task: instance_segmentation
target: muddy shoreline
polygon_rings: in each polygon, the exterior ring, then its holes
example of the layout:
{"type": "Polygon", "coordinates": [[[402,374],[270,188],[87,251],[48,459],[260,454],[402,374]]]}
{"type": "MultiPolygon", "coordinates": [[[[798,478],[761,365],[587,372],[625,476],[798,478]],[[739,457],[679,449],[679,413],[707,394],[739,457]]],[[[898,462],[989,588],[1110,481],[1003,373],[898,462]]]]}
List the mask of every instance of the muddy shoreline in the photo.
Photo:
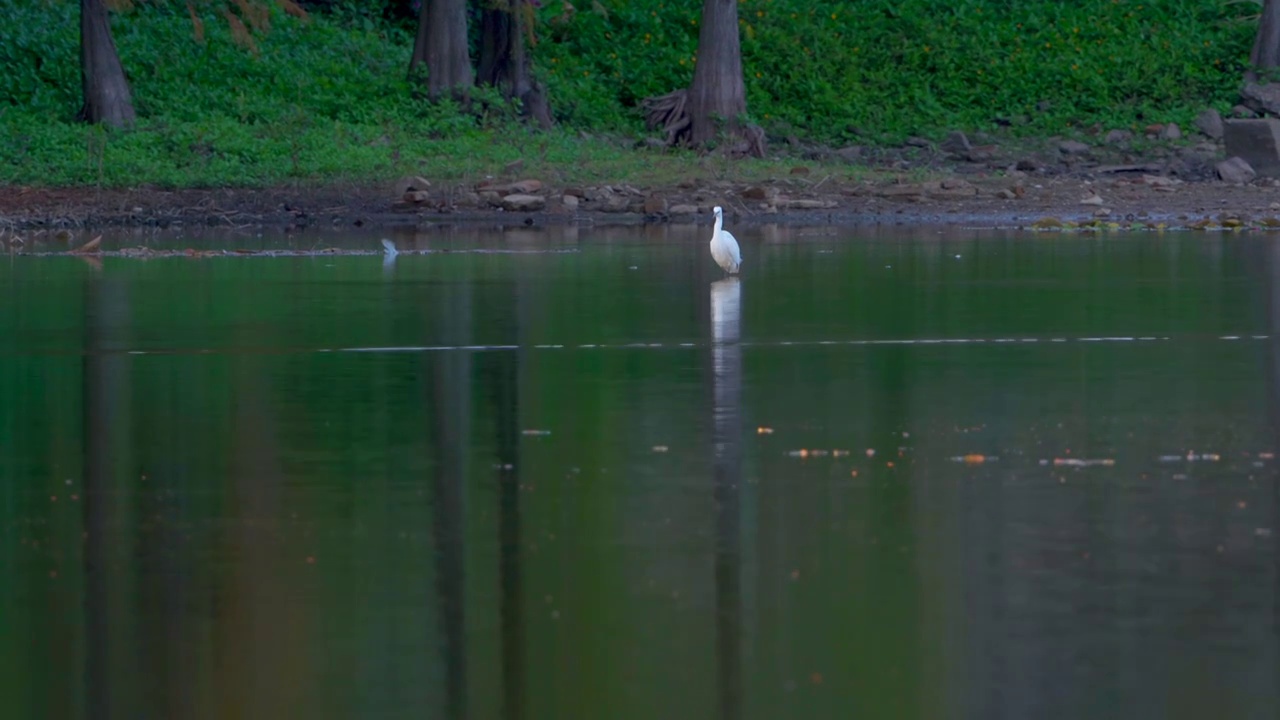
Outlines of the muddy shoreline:
{"type": "Polygon", "coordinates": [[[1109,177],[993,178],[956,177],[914,182],[898,179],[859,182],[782,180],[756,183],[722,181],[636,188],[622,184],[589,188],[539,187],[529,210],[509,210],[493,206],[493,192],[485,198],[468,188],[454,187],[421,194],[421,203],[408,203],[393,188],[339,186],[254,189],[183,190],[67,188],[0,188],[0,230],[10,239],[28,234],[115,228],[252,227],[292,230],[348,227],[368,229],[468,225],[484,226],[625,225],[656,223],[707,223],[711,205],[723,205],[732,224],[929,225],[982,229],[1104,225],[1125,227],[1265,229],[1280,223],[1280,183],[1262,179],[1250,185],[1230,185],[1217,181],[1180,181],[1147,174],[1109,177]]]}

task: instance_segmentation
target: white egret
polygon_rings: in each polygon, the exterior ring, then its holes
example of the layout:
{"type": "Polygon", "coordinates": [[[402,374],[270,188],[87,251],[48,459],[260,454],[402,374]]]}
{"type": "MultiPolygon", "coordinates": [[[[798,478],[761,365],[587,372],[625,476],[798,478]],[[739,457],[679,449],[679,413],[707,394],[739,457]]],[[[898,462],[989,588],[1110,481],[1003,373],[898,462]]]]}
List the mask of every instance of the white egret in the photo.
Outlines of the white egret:
{"type": "Polygon", "coordinates": [[[742,261],[738,243],[732,234],[727,231],[723,230],[723,212],[721,206],[716,206],[713,211],[715,216],[715,223],[710,245],[711,256],[722,269],[731,274],[737,274],[742,261]]]}

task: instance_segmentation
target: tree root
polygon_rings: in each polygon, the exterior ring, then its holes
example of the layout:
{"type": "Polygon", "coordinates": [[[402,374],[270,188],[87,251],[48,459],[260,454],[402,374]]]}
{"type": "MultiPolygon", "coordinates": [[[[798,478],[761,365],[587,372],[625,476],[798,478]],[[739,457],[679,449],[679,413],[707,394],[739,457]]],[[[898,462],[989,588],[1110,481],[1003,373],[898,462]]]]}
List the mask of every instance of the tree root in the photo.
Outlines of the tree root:
{"type": "Polygon", "coordinates": [[[691,134],[692,120],[687,108],[687,89],[680,89],[664,95],[643,99],[642,104],[646,126],[651,130],[662,129],[666,136],[666,145],[675,146],[687,143],[691,134]]]}
{"type": "MultiPolygon", "coordinates": [[[[646,126],[649,130],[662,130],[665,134],[665,141],[668,146],[689,146],[692,135],[692,117],[688,108],[688,89],[679,89],[664,95],[643,99],[642,105],[646,126]]],[[[740,157],[748,155],[760,158],[765,156],[765,132],[757,125],[733,125],[731,133],[738,142],[726,147],[725,152],[731,156],[740,157]]]]}

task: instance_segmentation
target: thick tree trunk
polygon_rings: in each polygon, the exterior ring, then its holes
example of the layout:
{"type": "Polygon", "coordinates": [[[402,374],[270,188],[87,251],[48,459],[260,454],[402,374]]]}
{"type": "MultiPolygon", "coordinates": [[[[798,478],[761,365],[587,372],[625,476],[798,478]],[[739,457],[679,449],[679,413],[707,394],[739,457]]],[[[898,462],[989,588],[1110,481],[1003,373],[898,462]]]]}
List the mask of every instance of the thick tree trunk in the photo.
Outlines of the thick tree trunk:
{"type": "Polygon", "coordinates": [[[738,25],[738,0],[704,0],[697,59],[688,101],[691,122],[691,142],[695,145],[702,145],[715,139],[720,129],[720,122],[727,122],[726,129],[735,130],[739,127],[738,117],[745,113],[746,107],[738,25]]]}
{"type": "Polygon", "coordinates": [[[1280,0],[1265,0],[1261,18],[1250,58],[1251,68],[1247,76],[1251,79],[1257,79],[1259,72],[1266,73],[1280,67],[1280,0]]]}
{"type": "Polygon", "coordinates": [[[547,100],[541,86],[533,80],[524,41],[529,0],[490,0],[483,9],[478,83],[498,88],[507,96],[521,101],[523,114],[536,120],[543,128],[549,128],[552,124],[547,100]]]}
{"type": "Polygon", "coordinates": [[[416,39],[410,65],[411,75],[425,64],[428,97],[434,101],[447,94],[465,102],[469,96],[468,90],[473,85],[473,74],[468,50],[466,0],[423,0],[416,39]]]}
{"type": "Polygon", "coordinates": [[[117,127],[130,126],[136,118],[128,83],[111,34],[105,0],[81,0],[80,26],[81,34],[81,66],[84,104],[80,112],[81,119],[93,123],[103,123],[117,127]]]}

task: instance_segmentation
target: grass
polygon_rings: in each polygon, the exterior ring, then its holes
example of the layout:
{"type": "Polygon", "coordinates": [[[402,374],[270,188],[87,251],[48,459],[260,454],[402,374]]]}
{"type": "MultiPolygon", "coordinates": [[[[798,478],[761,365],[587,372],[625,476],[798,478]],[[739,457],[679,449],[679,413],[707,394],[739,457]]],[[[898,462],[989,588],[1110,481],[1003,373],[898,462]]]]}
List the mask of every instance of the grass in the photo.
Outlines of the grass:
{"type": "MultiPolygon", "coordinates": [[[[533,56],[537,75],[546,82],[559,128],[549,133],[530,133],[498,97],[478,91],[480,115],[418,100],[406,75],[413,28],[375,20],[378,0],[348,0],[344,12],[301,22],[273,8],[270,31],[255,34],[256,52],[238,47],[214,4],[201,4],[204,39],[197,43],[183,3],[136,1],[133,10],[112,16],[115,38],[134,91],[140,122],[128,132],[86,127],[73,121],[79,102],[77,3],[67,0],[0,0],[0,69],[0,185],[205,187],[381,181],[411,172],[449,181],[485,177],[518,157],[530,172],[552,181],[657,183],[691,175],[747,179],[786,173],[785,160],[738,163],[631,147],[643,132],[636,107],[640,98],[689,84],[697,45],[699,0],[596,0],[567,15],[561,0],[543,1],[533,56]]],[[[1076,134],[1087,125],[1138,129],[1149,122],[1188,122],[1205,106],[1231,106],[1254,27],[1239,20],[1257,7],[1211,0],[949,0],[859,0],[740,0],[741,31],[750,113],[775,139],[795,135],[830,144],[895,144],[910,134],[936,138],[953,129],[995,132],[1011,145],[1021,137],[1076,134]]]]}
{"type": "MultiPolygon", "coordinates": [[[[422,175],[438,181],[474,182],[501,174],[507,163],[523,160],[523,174],[563,185],[627,181],[639,185],[669,185],[688,177],[745,181],[785,176],[797,162],[786,158],[730,160],[722,156],[700,156],[682,151],[632,147],[631,141],[615,136],[584,137],[569,131],[536,132],[517,126],[477,130],[443,138],[426,137],[402,126],[309,122],[296,126],[246,125],[223,119],[197,123],[142,122],[138,128],[125,132],[71,124],[28,126],[11,125],[10,145],[0,150],[0,184],[19,185],[123,187],[142,184],[163,187],[251,187],[326,183],[369,184],[407,175],[422,175]]],[[[861,174],[850,165],[805,164],[850,178],[861,174]]]]}

